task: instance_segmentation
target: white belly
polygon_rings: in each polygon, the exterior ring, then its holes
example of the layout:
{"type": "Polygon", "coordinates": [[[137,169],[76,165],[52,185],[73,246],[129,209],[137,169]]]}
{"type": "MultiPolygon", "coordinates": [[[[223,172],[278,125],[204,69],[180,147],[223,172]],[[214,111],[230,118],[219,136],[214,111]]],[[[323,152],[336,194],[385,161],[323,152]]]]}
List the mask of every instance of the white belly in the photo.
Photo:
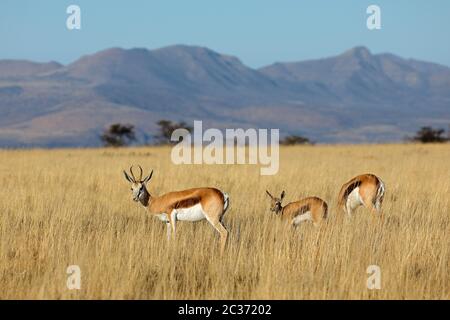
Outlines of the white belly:
{"type": "Polygon", "coordinates": [[[302,222],[305,221],[312,221],[312,216],[310,211],[308,211],[304,213],[293,218],[293,219],[292,223],[297,226],[298,225],[302,222]]]}
{"type": "Polygon", "coordinates": [[[184,208],[176,209],[176,220],[183,221],[189,221],[193,222],[202,220],[206,218],[206,217],[200,203],[188,208],[184,208]]]}
{"type": "Polygon", "coordinates": [[[162,221],[165,222],[169,222],[169,220],[166,214],[156,214],[156,217],[162,221]]]}
{"type": "Polygon", "coordinates": [[[363,202],[359,193],[359,187],[357,187],[348,195],[347,202],[347,207],[350,207],[352,210],[355,209],[360,206],[363,205],[363,202]]]}

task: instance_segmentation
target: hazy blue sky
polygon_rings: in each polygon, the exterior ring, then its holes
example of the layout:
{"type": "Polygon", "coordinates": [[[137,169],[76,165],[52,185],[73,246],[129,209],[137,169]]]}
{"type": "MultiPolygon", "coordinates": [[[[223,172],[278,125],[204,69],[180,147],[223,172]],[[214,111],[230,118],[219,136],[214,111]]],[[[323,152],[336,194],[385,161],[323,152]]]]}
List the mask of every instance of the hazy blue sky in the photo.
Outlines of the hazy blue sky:
{"type": "Polygon", "coordinates": [[[222,53],[236,55],[247,65],[257,67],[277,61],[293,61],[334,55],[356,45],[365,45],[373,52],[390,52],[403,56],[437,62],[450,66],[450,0],[421,1],[413,0],[382,1],[378,0],[341,0],[337,1],[317,0],[312,1],[292,0],[187,0],[134,1],[72,0],[44,1],[0,0],[0,59],[8,58],[44,61],[54,60],[64,63],[71,62],[80,56],[113,46],[155,48],[179,43],[205,46],[222,53]],[[382,30],[370,31],[366,28],[366,7],[372,3],[381,6],[382,30]],[[82,30],[69,31],[66,27],[66,7],[74,3],[81,7],[82,30]]]}

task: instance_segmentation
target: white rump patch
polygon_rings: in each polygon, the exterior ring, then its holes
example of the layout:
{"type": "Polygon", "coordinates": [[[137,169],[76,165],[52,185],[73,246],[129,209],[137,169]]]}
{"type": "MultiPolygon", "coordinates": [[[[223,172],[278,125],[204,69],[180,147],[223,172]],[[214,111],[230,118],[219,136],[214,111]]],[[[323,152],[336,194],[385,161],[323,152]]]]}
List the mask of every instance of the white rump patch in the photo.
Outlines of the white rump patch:
{"type": "Polygon", "coordinates": [[[353,210],[360,206],[364,204],[361,197],[359,193],[359,187],[357,187],[348,195],[347,200],[347,208],[349,208],[352,210],[353,210]]]}

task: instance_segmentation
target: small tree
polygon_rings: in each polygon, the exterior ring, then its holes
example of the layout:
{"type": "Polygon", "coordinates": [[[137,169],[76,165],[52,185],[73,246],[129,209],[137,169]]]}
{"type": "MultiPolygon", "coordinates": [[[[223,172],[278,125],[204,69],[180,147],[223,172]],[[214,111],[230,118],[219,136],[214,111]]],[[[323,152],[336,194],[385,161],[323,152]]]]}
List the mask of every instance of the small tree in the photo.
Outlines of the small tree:
{"type": "Polygon", "coordinates": [[[169,120],[161,120],[156,123],[159,127],[159,132],[156,136],[155,134],[156,143],[161,145],[168,144],[172,144],[177,142],[171,141],[171,137],[174,130],[179,129],[185,129],[190,132],[192,131],[192,127],[188,126],[185,122],[182,121],[177,123],[178,122],[173,122],[169,120]]]}
{"type": "Polygon", "coordinates": [[[289,145],[308,144],[313,144],[308,138],[301,136],[294,135],[291,135],[287,136],[279,142],[281,143],[279,144],[285,145],[289,145]]]}
{"type": "Polygon", "coordinates": [[[104,131],[100,138],[105,146],[110,147],[119,147],[128,145],[136,140],[135,133],[133,125],[127,124],[123,125],[119,123],[111,124],[110,127],[104,131]]]}
{"type": "Polygon", "coordinates": [[[416,134],[412,139],[412,140],[416,142],[427,143],[442,143],[448,140],[444,135],[446,130],[442,129],[434,129],[431,127],[422,127],[416,134]]]}

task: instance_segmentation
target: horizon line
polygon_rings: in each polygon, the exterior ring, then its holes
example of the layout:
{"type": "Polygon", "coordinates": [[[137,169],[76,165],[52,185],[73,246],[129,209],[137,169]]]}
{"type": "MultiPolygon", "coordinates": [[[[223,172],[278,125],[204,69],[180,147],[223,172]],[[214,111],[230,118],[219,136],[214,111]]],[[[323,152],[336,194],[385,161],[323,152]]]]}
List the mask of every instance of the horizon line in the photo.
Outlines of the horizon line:
{"type": "Polygon", "coordinates": [[[237,58],[242,64],[251,69],[256,70],[276,64],[287,64],[322,60],[336,57],[345,54],[345,53],[358,48],[366,49],[371,55],[376,56],[386,54],[393,55],[400,58],[411,61],[419,61],[439,65],[450,69],[450,65],[428,60],[424,60],[412,57],[407,57],[387,51],[378,52],[374,52],[366,45],[355,45],[344,51],[341,51],[333,55],[328,55],[312,58],[300,60],[280,61],[275,59],[272,63],[263,65],[258,67],[253,67],[243,62],[239,56],[237,55],[221,52],[204,45],[194,44],[177,43],[164,46],[151,48],[147,47],[141,47],[137,46],[129,47],[114,46],[108,47],[91,52],[82,54],[79,57],[72,61],[67,63],[63,63],[57,60],[49,59],[51,60],[36,60],[25,58],[26,59],[14,58],[0,58],[0,62],[7,61],[18,61],[36,63],[45,64],[56,63],[62,66],[67,66],[72,64],[84,57],[94,55],[98,53],[113,49],[118,49],[126,51],[140,49],[150,51],[148,52],[174,47],[181,46],[193,48],[200,48],[212,51],[218,54],[237,58]]]}

